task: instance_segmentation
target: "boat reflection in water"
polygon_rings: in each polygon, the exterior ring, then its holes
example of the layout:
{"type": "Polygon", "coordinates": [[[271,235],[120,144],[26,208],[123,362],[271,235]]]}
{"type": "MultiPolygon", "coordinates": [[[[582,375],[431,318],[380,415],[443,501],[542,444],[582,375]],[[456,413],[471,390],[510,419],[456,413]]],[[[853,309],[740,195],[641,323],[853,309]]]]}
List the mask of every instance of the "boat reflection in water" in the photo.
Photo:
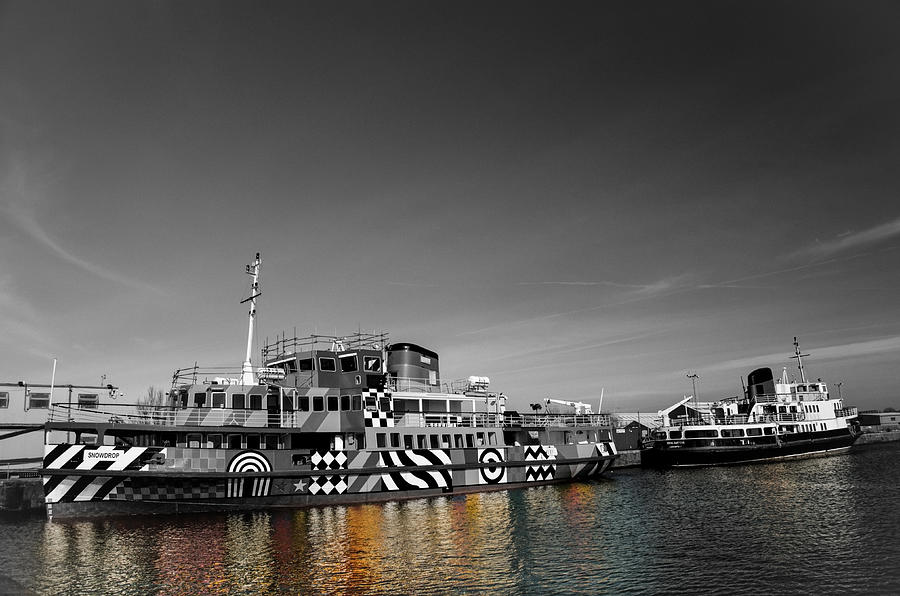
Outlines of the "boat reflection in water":
{"type": "Polygon", "coordinates": [[[577,512],[566,502],[572,498],[575,509],[595,502],[594,484],[575,484],[565,487],[538,487],[530,491],[497,492],[386,503],[263,512],[170,517],[124,517],[45,524],[43,577],[36,582],[39,590],[60,590],[60,570],[77,575],[63,580],[88,591],[116,585],[127,591],[158,590],[167,593],[218,593],[298,590],[315,593],[419,591],[435,591],[453,585],[475,590],[515,588],[521,580],[523,549],[540,548],[535,544],[514,544],[515,523],[527,524],[526,512],[537,507],[572,516],[568,521],[577,527],[577,519],[591,511],[577,512]]]}
{"type": "Polygon", "coordinates": [[[383,503],[198,515],[114,517],[59,521],[30,518],[0,520],[0,593],[4,582],[35,593],[360,593],[368,594],[474,592],[529,593],[724,593],[734,594],[807,593],[819,587],[827,594],[900,594],[897,502],[900,496],[900,444],[864,447],[839,457],[774,463],[764,466],[705,467],[678,471],[622,469],[610,480],[383,503]],[[744,573],[747,552],[765,573],[744,573]],[[798,559],[803,561],[804,573],[797,573],[798,559]]]}

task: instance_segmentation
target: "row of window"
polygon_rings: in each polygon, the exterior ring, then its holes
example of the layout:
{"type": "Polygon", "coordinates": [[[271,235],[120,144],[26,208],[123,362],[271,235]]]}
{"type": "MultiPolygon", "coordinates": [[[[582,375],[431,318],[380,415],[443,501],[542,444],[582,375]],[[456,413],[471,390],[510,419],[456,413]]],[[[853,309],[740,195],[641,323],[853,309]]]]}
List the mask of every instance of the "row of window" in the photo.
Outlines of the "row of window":
{"type": "Polygon", "coordinates": [[[203,434],[197,433],[186,435],[186,444],[188,448],[217,448],[240,449],[280,449],[279,436],[271,434],[262,435],[256,434],[249,434],[245,435],[237,434],[224,435],[217,433],[211,433],[203,434]]]}
{"type": "Polygon", "coordinates": [[[800,424],[801,432],[814,432],[819,430],[824,431],[827,429],[826,424],[822,423],[817,423],[813,424],[800,424]]]}
{"type": "Polygon", "coordinates": [[[804,407],[804,411],[809,412],[819,412],[819,405],[817,404],[804,404],[803,409],[804,407]]]}
{"type": "Polygon", "coordinates": [[[390,448],[400,448],[402,436],[402,449],[425,449],[429,448],[436,449],[442,448],[446,449],[453,448],[472,448],[476,446],[497,445],[497,437],[495,432],[486,432],[447,434],[432,434],[428,435],[422,434],[415,435],[394,433],[376,433],[376,448],[387,448],[389,440],[390,448]]]}
{"type": "MultiPolygon", "coordinates": [[[[739,428],[727,429],[721,429],[721,438],[732,438],[768,435],[774,435],[776,430],[772,427],[761,428],[757,427],[743,429],[739,428]]],[[[673,430],[669,432],[669,439],[720,438],[717,430],[713,429],[706,430],[690,430],[682,432],[681,430],[673,430]]]]}
{"type": "MultiPolygon", "coordinates": [[[[50,405],[50,393],[41,393],[29,392],[27,409],[48,409],[50,405]]],[[[78,394],[76,405],[80,408],[96,407],[99,403],[99,396],[96,394],[78,394]]],[[[0,409],[5,409],[9,407],[9,392],[0,392],[0,409]]]]}
{"type": "MultiPolygon", "coordinates": [[[[332,357],[318,357],[319,370],[325,372],[337,372],[337,366],[339,362],[341,372],[345,373],[358,372],[358,366],[357,353],[338,356],[337,361],[332,357]]],[[[292,358],[284,361],[269,363],[269,367],[282,368],[286,373],[307,372],[313,371],[315,360],[311,358],[296,359],[292,358]]],[[[382,358],[373,356],[363,356],[363,370],[371,373],[382,373],[382,358]]]]}
{"type": "MultiPolygon", "coordinates": [[[[311,396],[303,395],[293,397],[287,394],[282,397],[281,409],[285,411],[316,412],[361,411],[364,404],[366,409],[387,411],[391,410],[391,399],[384,397],[379,400],[372,396],[367,396],[364,401],[360,394],[354,395],[330,395],[326,396],[318,395],[311,396]]],[[[250,394],[248,405],[245,394],[235,392],[232,396],[232,409],[263,410],[262,394],[250,394]]],[[[211,406],[206,406],[207,392],[196,392],[194,396],[194,406],[199,407],[226,408],[226,392],[211,392],[211,406]]],[[[267,409],[278,409],[278,395],[269,395],[267,399],[267,409]]]]}

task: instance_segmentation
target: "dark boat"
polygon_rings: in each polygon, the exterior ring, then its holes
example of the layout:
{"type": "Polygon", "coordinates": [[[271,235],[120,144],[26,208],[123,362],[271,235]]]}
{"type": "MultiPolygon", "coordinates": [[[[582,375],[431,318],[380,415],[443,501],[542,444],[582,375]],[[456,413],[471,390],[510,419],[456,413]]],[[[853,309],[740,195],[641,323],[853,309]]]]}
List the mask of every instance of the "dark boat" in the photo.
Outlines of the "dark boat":
{"type": "Polygon", "coordinates": [[[652,432],[641,453],[643,465],[654,467],[684,467],[763,462],[830,455],[846,451],[858,439],[857,408],[844,407],[842,396],[835,397],[830,394],[826,383],[818,379],[812,382],[806,378],[798,343],[796,337],[794,343],[800,376],[799,381],[788,378],[786,368],[780,379],[775,379],[771,368],[759,368],[750,373],[743,397],[733,397],[710,403],[697,403],[691,396],[660,412],[664,424],[652,432]]]}

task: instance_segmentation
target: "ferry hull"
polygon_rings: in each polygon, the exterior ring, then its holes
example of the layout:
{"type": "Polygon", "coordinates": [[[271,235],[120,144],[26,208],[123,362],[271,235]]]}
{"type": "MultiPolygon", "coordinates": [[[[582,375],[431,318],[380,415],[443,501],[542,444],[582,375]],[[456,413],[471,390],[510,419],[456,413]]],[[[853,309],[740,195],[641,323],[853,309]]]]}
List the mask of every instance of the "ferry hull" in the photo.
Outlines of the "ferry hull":
{"type": "Polygon", "coordinates": [[[66,444],[48,446],[42,471],[48,515],[53,518],[140,514],[162,514],[237,511],[377,502],[490,491],[584,480],[597,477],[610,467],[617,454],[612,442],[574,445],[541,445],[471,449],[335,452],[316,452],[302,464],[290,468],[272,465],[286,455],[278,452],[174,449],[127,447],[101,450],[66,444]]]}
{"type": "Polygon", "coordinates": [[[764,445],[681,447],[662,447],[656,444],[649,448],[642,450],[642,465],[646,467],[692,467],[772,462],[790,459],[812,458],[839,454],[850,448],[859,435],[848,429],[828,436],[814,436],[810,433],[797,435],[778,444],[764,445]]]}

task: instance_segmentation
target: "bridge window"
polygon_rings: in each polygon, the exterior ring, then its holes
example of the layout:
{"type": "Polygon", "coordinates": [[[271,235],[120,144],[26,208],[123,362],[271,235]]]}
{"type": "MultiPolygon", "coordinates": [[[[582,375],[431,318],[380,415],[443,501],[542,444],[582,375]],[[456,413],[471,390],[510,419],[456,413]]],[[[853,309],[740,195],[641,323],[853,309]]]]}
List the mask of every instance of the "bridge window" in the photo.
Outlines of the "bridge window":
{"type": "Polygon", "coordinates": [[[379,410],[386,412],[391,411],[391,398],[384,397],[379,399],[379,410]]]}
{"type": "Polygon", "coordinates": [[[364,370],[367,372],[376,373],[381,372],[381,358],[369,356],[364,356],[364,370]]]}
{"type": "Polygon", "coordinates": [[[313,396],[313,411],[318,412],[324,411],[324,396],[320,395],[315,395],[317,396],[313,396]]]}
{"type": "Polygon", "coordinates": [[[385,448],[386,446],[386,440],[385,433],[377,433],[376,436],[376,446],[379,448],[385,448]]]}
{"type": "Polygon", "coordinates": [[[427,448],[427,446],[426,435],[417,435],[417,445],[419,449],[423,449],[427,448]]]}
{"type": "Polygon", "coordinates": [[[339,399],[337,395],[327,395],[327,406],[328,411],[338,411],[338,399],[339,399]]]}
{"type": "Polygon", "coordinates": [[[259,449],[261,445],[261,440],[259,434],[250,434],[246,436],[247,449],[259,449]]]}
{"type": "Polygon", "coordinates": [[[340,409],[343,411],[349,411],[351,408],[350,395],[341,395],[340,400],[340,409]]]}
{"type": "Polygon", "coordinates": [[[265,435],[265,449],[275,450],[279,448],[278,435],[265,435]]]}
{"type": "Polygon", "coordinates": [[[236,393],[232,395],[232,409],[236,409],[241,410],[245,408],[245,399],[246,395],[242,393],[236,393]]]}
{"type": "Polygon", "coordinates": [[[339,356],[340,363],[342,372],[355,372],[358,370],[357,357],[355,353],[351,354],[339,356]]]}
{"type": "Polygon", "coordinates": [[[2,409],[8,408],[9,404],[9,393],[7,392],[0,392],[0,408],[4,408],[2,409]]]}
{"type": "Polygon", "coordinates": [[[430,447],[436,450],[439,446],[439,439],[438,435],[434,434],[430,436],[430,447]]]}
{"type": "Polygon", "coordinates": [[[250,394],[250,410],[262,410],[262,394],[250,394]]]}
{"type": "Polygon", "coordinates": [[[293,411],[293,406],[294,404],[292,395],[284,394],[282,401],[282,411],[289,412],[293,411]]]}
{"type": "Polygon", "coordinates": [[[308,372],[314,370],[314,360],[311,358],[307,358],[303,359],[299,359],[297,362],[298,366],[298,370],[301,372],[308,372]]]}
{"type": "Polygon", "coordinates": [[[238,434],[229,434],[227,438],[228,444],[228,449],[241,449],[242,440],[242,436],[238,434]]]}
{"type": "Polygon", "coordinates": [[[200,434],[187,434],[186,440],[188,448],[200,448],[201,436],[200,434]]]}
{"type": "Polygon", "coordinates": [[[319,370],[327,372],[336,372],[336,367],[334,358],[328,357],[319,357],[319,370]]]}
{"type": "Polygon", "coordinates": [[[413,436],[411,435],[404,435],[403,440],[404,445],[404,449],[410,450],[413,449],[413,436]]]}
{"type": "Polygon", "coordinates": [[[361,402],[361,395],[352,395],[352,405],[351,409],[354,411],[361,411],[362,407],[361,402]]]}
{"type": "Polygon", "coordinates": [[[497,444],[497,440],[496,433],[494,432],[489,432],[488,434],[489,444],[491,445],[495,445],[497,444]]]}
{"type": "Polygon", "coordinates": [[[225,402],[226,392],[216,392],[212,394],[212,408],[225,408],[225,402]]]}
{"type": "Polygon", "coordinates": [[[474,438],[472,434],[467,434],[466,437],[466,446],[472,449],[475,445],[474,444],[474,438]]]}
{"type": "Polygon", "coordinates": [[[308,412],[310,408],[310,399],[308,395],[301,395],[299,398],[298,410],[304,412],[308,412]]]}
{"type": "Polygon", "coordinates": [[[207,448],[213,448],[217,449],[222,447],[222,434],[207,434],[207,442],[206,444],[207,448]]]}
{"type": "Polygon", "coordinates": [[[460,434],[455,434],[454,437],[455,443],[455,447],[459,449],[463,448],[463,436],[460,434]]]}
{"type": "Polygon", "coordinates": [[[199,392],[194,394],[194,401],[195,407],[203,407],[205,403],[206,397],[206,392],[199,392]]]}
{"type": "Polygon", "coordinates": [[[451,446],[451,442],[450,435],[448,434],[443,434],[441,437],[441,444],[442,448],[450,448],[451,446]]]}
{"type": "Polygon", "coordinates": [[[399,433],[390,433],[390,443],[391,447],[396,448],[398,448],[400,444],[400,437],[399,433]]]}
{"type": "MultiPolygon", "coordinates": [[[[679,429],[678,431],[670,431],[669,435],[671,439],[681,439],[682,437],[682,433],[679,429]]],[[[664,433],[662,438],[665,438],[664,433]]]]}

